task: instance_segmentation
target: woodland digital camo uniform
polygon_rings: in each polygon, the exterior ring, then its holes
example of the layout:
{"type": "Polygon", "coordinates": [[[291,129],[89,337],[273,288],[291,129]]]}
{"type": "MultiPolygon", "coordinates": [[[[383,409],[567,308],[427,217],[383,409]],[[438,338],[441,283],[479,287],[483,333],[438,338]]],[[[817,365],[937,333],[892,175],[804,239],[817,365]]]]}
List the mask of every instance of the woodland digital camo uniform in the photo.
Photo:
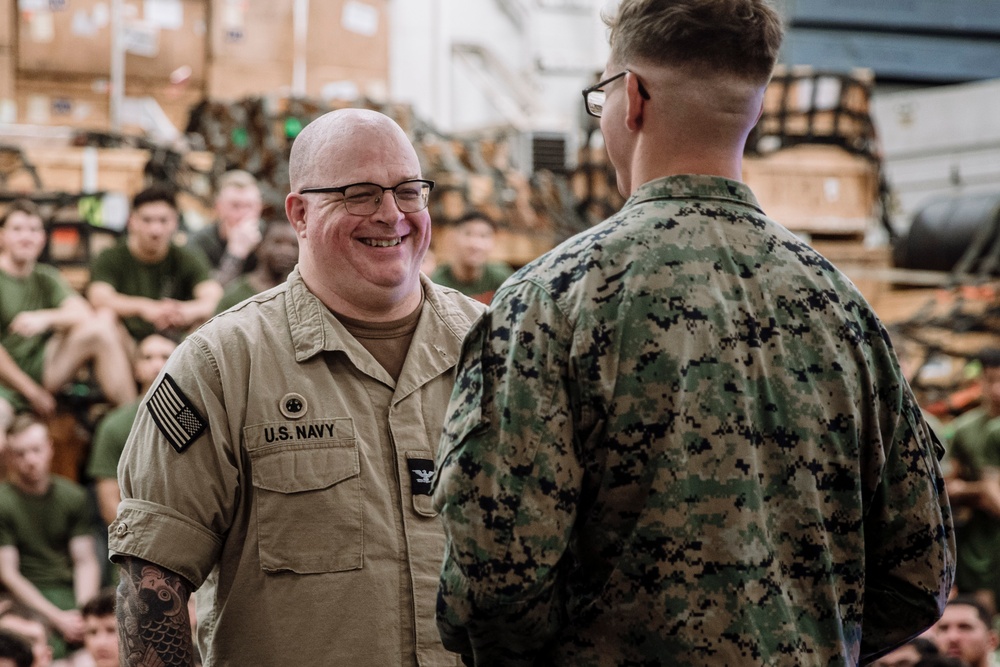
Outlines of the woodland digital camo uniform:
{"type": "Polygon", "coordinates": [[[902,378],[885,331],[856,289],[824,259],[764,215],[746,185],[720,178],[683,176],[647,182],[613,218],[559,246],[511,278],[467,337],[441,446],[435,495],[450,540],[439,593],[438,622],[446,647],[469,654],[481,665],[856,665],[860,656],[903,641],[937,619],[953,577],[952,527],[935,445],[902,378]]]}

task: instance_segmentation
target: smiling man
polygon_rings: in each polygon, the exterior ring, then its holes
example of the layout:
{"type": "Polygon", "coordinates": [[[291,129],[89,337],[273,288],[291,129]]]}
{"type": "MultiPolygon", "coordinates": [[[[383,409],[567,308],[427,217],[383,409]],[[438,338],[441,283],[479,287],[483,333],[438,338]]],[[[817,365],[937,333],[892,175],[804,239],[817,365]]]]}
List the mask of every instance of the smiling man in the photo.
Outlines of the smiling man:
{"type": "Polygon", "coordinates": [[[116,334],[114,317],[109,311],[95,314],[86,301],[70,287],[56,268],[39,262],[46,243],[46,232],[37,208],[30,201],[15,201],[0,219],[0,450],[16,411],[28,408],[44,417],[50,416],[56,408],[55,394],[84,367],[92,363],[95,378],[106,397],[117,405],[135,399],[135,390],[128,380],[126,352],[116,334]]]}
{"type": "Polygon", "coordinates": [[[286,282],[223,313],[188,337],[173,355],[142,405],[119,468],[123,501],[109,535],[112,556],[124,566],[118,596],[123,665],[191,664],[187,601],[192,590],[210,582],[199,594],[199,642],[205,665],[430,666],[457,664],[457,657],[443,649],[434,622],[435,588],[445,541],[429,497],[433,461],[463,336],[483,307],[454,290],[437,287],[419,272],[432,229],[426,203],[433,183],[422,180],[417,156],[401,128],[384,115],[365,110],[340,110],[315,119],[296,139],[291,154],[286,214],[299,238],[299,265],[286,282]]]}
{"type": "Polygon", "coordinates": [[[174,244],[173,239],[179,224],[179,213],[174,192],[152,186],[140,192],[133,198],[133,209],[127,222],[127,235],[119,244],[102,252],[93,262],[87,296],[95,308],[112,310],[123,322],[125,328],[136,342],[155,332],[176,339],[211,316],[222,294],[222,287],[210,275],[206,260],[199,252],[174,244]]]}

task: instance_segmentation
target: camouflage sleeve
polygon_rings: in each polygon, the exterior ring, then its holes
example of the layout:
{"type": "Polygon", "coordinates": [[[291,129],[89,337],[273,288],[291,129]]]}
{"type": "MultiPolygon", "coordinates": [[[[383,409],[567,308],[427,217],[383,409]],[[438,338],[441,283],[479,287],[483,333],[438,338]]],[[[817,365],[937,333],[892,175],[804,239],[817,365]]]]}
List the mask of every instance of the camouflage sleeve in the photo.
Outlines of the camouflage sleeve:
{"type": "Polygon", "coordinates": [[[950,508],[936,451],[936,437],[924,421],[907,389],[894,441],[886,447],[886,457],[880,482],[865,520],[866,580],[861,651],[862,664],[886,653],[936,622],[942,612],[954,578],[955,564],[955,547],[950,508]]]}
{"type": "Polygon", "coordinates": [[[434,500],[443,518],[448,544],[438,596],[437,621],[446,648],[475,658],[475,665],[533,665],[536,653],[560,630],[565,613],[561,606],[559,567],[575,519],[582,474],[574,444],[569,393],[568,357],[573,330],[548,295],[526,283],[505,290],[467,336],[439,452],[434,500]]]}

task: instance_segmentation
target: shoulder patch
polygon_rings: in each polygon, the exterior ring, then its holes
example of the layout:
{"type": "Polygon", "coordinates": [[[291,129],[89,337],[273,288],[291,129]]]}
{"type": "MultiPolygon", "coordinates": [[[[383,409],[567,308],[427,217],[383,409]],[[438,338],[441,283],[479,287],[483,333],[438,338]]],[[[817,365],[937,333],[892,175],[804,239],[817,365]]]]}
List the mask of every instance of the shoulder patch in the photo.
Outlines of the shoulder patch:
{"type": "Polygon", "coordinates": [[[204,432],[208,424],[195,407],[183,393],[169,374],[164,374],[162,379],[147,401],[146,407],[159,430],[177,452],[181,453],[204,432]]]}

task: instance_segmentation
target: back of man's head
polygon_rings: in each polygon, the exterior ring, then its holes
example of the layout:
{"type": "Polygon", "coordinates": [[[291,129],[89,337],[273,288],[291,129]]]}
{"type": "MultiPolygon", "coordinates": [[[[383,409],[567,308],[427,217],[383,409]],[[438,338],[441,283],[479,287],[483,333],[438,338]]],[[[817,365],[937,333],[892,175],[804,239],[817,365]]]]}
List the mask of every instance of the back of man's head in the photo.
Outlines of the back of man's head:
{"type": "Polygon", "coordinates": [[[635,62],[729,75],[760,84],[766,83],[775,64],[783,33],[781,18],[766,0],[622,0],[615,16],[605,16],[605,21],[610,28],[611,61],[623,67],[635,62]]]}
{"type": "Polygon", "coordinates": [[[132,209],[133,211],[146,204],[157,202],[164,202],[177,212],[178,208],[175,191],[159,186],[152,186],[141,191],[134,196],[132,203],[132,209]]]}

